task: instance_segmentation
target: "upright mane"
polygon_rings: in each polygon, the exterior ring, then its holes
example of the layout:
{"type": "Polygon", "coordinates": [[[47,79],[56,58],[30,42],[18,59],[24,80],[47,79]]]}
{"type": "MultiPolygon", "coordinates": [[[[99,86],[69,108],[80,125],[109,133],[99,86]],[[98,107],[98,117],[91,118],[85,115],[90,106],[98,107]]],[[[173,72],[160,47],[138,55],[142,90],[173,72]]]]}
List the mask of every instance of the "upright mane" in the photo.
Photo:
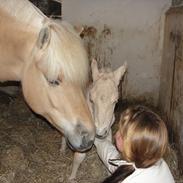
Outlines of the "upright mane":
{"type": "Polygon", "coordinates": [[[17,21],[21,22],[25,24],[39,28],[42,26],[43,21],[46,16],[35,6],[30,2],[27,0],[1,0],[0,3],[0,8],[1,8],[11,15],[12,17],[16,17],[17,21]]]}
{"type": "MultiPolygon", "coordinates": [[[[79,36],[71,25],[63,21],[57,20],[57,21],[47,17],[37,8],[33,4],[27,0],[0,0],[0,9],[4,10],[11,16],[15,18],[20,23],[25,26],[28,31],[31,27],[35,31],[38,37],[40,31],[43,27],[48,26],[50,30],[51,39],[47,48],[45,51],[44,58],[39,65],[41,70],[46,71],[46,77],[51,80],[55,80],[58,79],[59,75],[63,75],[63,78],[68,81],[84,86],[88,80],[88,58],[80,37],[79,36]]],[[[36,52],[34,51],[31,53],[36,54],[36,52]]]]}

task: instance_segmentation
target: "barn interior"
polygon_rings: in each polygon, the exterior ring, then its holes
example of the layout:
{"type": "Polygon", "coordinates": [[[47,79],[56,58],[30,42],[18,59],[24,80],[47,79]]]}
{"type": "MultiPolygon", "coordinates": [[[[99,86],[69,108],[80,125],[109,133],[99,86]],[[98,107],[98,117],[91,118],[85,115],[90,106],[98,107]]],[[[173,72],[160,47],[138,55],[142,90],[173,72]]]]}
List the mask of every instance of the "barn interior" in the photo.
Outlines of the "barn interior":
{"type": "MultiPolygon", "coordinates": [[[[45,14],[50,17],[67,21],[76,26],[84,28],[81,35],[88,53],[89,60],[96,59],[100,68],[105,67],[111,67],[113,70],[119,67],[126,61],[128,65],[128,70],[119,87],[120,97],[115,109],[116,120],[113,126],[113,133],[115,133],[120,114],[126,107],[132,104],[142,104],[151,108],[159,114],[165,121],[168,128],[170,144],[165,158],[177,183],[183,182],[183,81],[183,37],[183,0],[164,0],[152,1],[140,0],[136,1],[130,0],[103,0],[99,1],[73,0],[64,0],[60,3],[50,0],[29,0],[33,3],[45,14]]],[[[73,157],[73,151],[67,147],[65,155],[60,152],[62,134],[52,126],[44,119],[33,112],[26,104],[21,89],[21,84],[16,82],[6,82],[0,84],[0,128],[0,183],[64,183],[69,182],[68,178],[71,172],[71,168],[73,157]],[[16,86],[16,89],[12,91],[10,86],[16,86]]],[[[71,182],[86,183],[99,183],[108,175],[107,170],[100,160],[96,152],[95,147],[91,148],[78,171],[77,178],[71,182]]]]}

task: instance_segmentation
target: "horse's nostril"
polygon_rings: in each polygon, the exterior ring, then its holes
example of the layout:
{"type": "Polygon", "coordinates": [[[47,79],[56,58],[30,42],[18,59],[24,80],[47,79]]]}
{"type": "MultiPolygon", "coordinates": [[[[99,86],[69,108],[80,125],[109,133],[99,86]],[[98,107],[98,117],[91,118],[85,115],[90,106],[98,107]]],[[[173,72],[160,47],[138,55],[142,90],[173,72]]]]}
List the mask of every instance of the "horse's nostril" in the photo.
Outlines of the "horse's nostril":
{"type": "Polygon", "coordinates": [[[88,136],[88,132],[84,131],[82,131],[81,134],[81,136],[86,137],[88,136]]]}
{"type": "Polygon", "coordinates": [[[78,135],[79,138],[81,138],[80,141],[81,139],[80,144],[81,142],[80,147],[81,151],[83,148],[83,150],[91,148],[92,145],[94,141],[94,134],[92,135],[93,134],[84,127],[84,126],[79,123],[78,123],[75,129],[75,131],[78,135]]]}
{"type": "Polygon", "coordinates": [[[88,143],[88,147],[91,147],[93,145],[93,141],[91,139],[88,143]]]}
{"type": "Polygon", "coordinates": [[[83,136],[82,141],[82,145],[81,146],[86,148],[87,147],[91,148],[90,147],[92,146],[93,142],[92,140],[88,140],[88,137],[87,136],[83,136]]]}
{"type": "Polygon", "coordinates": [[[87,139],[85,135],[82,137],[82,144],[85,145],[87,144],[87,139]]]}

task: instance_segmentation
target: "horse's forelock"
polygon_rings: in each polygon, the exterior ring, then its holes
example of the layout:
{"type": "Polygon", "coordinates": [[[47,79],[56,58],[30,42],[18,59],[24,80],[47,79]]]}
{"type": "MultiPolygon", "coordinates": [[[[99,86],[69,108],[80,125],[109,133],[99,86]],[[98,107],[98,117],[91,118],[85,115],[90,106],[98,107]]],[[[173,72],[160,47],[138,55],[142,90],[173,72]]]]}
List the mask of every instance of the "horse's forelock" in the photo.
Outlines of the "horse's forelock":
{"type": "Polygon", "coordinates": [[[70,24],[58,22],[49,22],[45,24],[50,27],[51,33],[51,37],[50,42],[43,56],[45,58],[44,59],[40,65],[46,73],[48,79],[53,80],[58,79],[59,74],[60,75],[64,75],[64,79],[68,80],[83,86],[87,83],[88,79],[88,60],[86,52],[80,38],[74,30],[72,26],[70,24]]]}

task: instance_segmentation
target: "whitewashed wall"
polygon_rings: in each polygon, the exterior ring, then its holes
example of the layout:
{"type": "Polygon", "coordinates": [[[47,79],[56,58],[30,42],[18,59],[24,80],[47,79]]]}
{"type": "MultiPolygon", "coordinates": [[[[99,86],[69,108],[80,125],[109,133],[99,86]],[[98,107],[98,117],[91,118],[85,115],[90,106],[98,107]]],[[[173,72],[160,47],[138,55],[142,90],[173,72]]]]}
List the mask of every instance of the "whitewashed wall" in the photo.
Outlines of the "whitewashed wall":
{"type": "Polygon", "coordinates": [[[162,47],[164,27],[163,25],[164,21],[164,14],[171,4],[171,0],[63,0],[62,5],[63,19],[67,20],[76,25],[84,25],[89,27],[86,32],[85,37],[86,44],[88,48],[90,58],[95,56],[99,61],[100,65],[111,65],[113,69],[117,68],[126,60],[128,63],[128,70],[127,77],[125,80],[125,87],[123,87],[123,91],[124,97],[130,99],[147,100],[153,104],[156,105],[158,101],[159,88],[160,82],[160,70],[162,51],[162,47]]]}

